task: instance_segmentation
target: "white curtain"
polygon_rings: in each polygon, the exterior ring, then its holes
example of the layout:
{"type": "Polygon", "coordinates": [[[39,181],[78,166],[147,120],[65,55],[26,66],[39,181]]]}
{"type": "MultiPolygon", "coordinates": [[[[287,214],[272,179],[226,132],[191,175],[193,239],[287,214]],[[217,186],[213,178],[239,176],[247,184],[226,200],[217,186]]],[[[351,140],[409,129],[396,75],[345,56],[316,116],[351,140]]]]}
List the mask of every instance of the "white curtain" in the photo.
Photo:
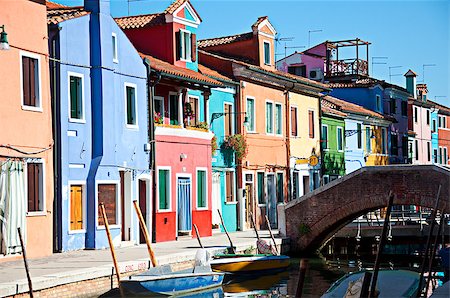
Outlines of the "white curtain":
{"type": "Polygon", "coordinates": [[[6,161],[1,165],[0,182],[0,219],[1,223],[0,236],[0,253],[5,254],[9,254],[21,252],[20,240],[18,234],[17,228],[20,227],[25,242],[26,238],[26,224],[25,220],[26,208],[25,183],[24,176],[24,169],[23,162],[19,161],[6,161]]]}

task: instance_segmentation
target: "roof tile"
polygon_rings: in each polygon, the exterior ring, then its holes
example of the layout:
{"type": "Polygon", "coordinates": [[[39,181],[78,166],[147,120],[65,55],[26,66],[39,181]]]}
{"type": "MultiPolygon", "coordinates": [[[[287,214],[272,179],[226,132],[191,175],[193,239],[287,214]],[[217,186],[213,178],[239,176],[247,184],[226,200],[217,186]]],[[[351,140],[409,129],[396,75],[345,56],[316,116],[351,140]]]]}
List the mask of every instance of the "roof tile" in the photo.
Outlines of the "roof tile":
{"type": "Polygon", "coordinates": [[[125,17],[115,18],[115,20],[119,27],[123,29],[133,29],[146,27],[150,27],[156,25],[164,24],[165,22],[165,15],[162,13],[154,13],[156,14],[152,14],[133,16],[129,16],[125,17]]]}
{"type": "Polygon", "coordinates": [[[199,40],[198,43],[198,47],[201,48],[209,47],[214,46],[233,43],[235,42],[252,39],[253,38],[253,34],[252,32],[248,32],[248,33],[239,34],[235,35],[222,37],[214,38],[199,40]]]}
{"type": "Polygon", "coordinates": [[[198,64],[198,68],[200,73],[208,77],[224,81],[233,82],[234,82],[233,79],[223,75],[218,72],[207,67],[201,64],[198,64]]]}
{"type": "Polygon", "coordinates": [[[371,116],[372,117],[383,119],[385,118],[382,114],[378,113],[363,107],[359,105],[354,104],[341,99],[336,98],[331,96],[325,96],[324,98],[328,101],[337,105],[341,107],[341,110],[348,113],[352,113],[371,116]]]}
{"type": "Polygon", "coordinates": [[[87,11],[82,7],[61,7],[59,8],[55,6],[50,5],[50,7],[55,7],[50,9],[47,1],[47,23],[48,25],[55,24],[75,18],[81,17],[89,14],[91,13],[87,11]]]}

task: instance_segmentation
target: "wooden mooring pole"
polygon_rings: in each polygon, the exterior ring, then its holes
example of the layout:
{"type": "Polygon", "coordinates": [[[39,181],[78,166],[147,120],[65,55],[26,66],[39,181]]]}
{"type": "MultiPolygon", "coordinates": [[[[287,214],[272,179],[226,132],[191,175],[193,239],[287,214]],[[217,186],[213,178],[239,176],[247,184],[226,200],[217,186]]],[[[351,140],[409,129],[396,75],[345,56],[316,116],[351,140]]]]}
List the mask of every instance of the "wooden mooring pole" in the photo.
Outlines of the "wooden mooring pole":
{"type": "Polygon", "coordinates": [[[295,297],[299,298],[302,297],[302,293],[304,285],[304,281],[306,276],[306,272],[308,265],[308,260],[306,259],[302,259],[300,260],[299,273],[299,277],[297,285],[297,288],[295,297]]]}
{"type": "Polygon", "coordinates": [[[266,223],[267,223],[269,232],[271,237],[274,244],[275,252],[276,250],[277,255],[279,254],[276,242],[275,241],[273,234],[271,229],[270,222],[267,215],[265,215],[266,223]]]}
{"type": "Polygon", "coordinates": [[[119,267],[118,265],[116,256],[114,246],[109,227],[109,223],[107,217],[103,201],[101,204],[100,202],[100,208],[105,227],[112,257],[115,270],[118,283],[118,285],[121,297],[125,297],[122,287],[120,282],[121,282],[119,267]]]}
{"type": "Polygon", "coordinates": [[[201,248],[203,249],[204,247],[201,241],[199,232],[196,224],[193,224],[195,230],[196,236],[196,237],[201,248]]]}
{"type": "Polygon", "coordinates": [[[139,206],[136,199],[133,202],[140,224],[140,226],[144,235],[150,259],[153,266],[154,267],[158,266],[158,264],[154,253],[151,247],[150,243],[150,239],[147,227],[143,217],[139,206]]]}
{"type": "Polygon", "coordinates": [[[221,221],[222,225],[230,243],[231,248],[228,248],[228,252],[231,254],[236,254],[235,246],[234,246],[230,237],[227,230],[225,225],[224,222],[222,215],[219,209],[216,210],[218,211],[221,221]]]}
{"type": "Polygon", "coordinates": [[[30,297],[34,298],[32,284],[26,255],[26,251],[20,227],[19,227],[17,228],[21,246],[22,250],[22,254],[24,262],[26,273],[27,278],[28,282],[29,290],[30,297]]]}

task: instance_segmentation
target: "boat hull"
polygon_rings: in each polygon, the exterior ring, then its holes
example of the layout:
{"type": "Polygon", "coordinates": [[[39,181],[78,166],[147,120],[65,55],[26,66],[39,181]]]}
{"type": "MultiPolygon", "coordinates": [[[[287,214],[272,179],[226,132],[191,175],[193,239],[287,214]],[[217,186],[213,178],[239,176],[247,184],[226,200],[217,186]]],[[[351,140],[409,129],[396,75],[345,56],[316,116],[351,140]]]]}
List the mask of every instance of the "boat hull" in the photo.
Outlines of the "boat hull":
{"type": "Polygon", "coordinates": [[[286,268],[290,265],[290,258],[286,256],[280,256],[264,255],[262,256],[245,256],[227,257],[219,258],[215,259],[210,262],[213,271],[235,273],[249,273],[263,271],[269,271],[280,270],[286,268]]]}

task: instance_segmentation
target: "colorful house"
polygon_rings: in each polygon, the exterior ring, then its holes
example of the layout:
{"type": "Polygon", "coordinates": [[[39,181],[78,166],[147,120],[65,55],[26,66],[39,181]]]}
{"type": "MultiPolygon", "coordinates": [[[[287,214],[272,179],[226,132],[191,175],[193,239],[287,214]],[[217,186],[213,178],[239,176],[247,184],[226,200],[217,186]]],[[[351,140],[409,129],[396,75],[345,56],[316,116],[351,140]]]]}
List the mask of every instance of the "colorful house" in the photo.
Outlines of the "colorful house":
{"type": "Polygon", "coordinates": [[[150,120],[149,127],[154,154],[151,163],[154,174],[153,187],[153,194],[156,199],[152,215],[153,231],[153,240],[157,242],[174,240],[181,236],[193,236],[193,224],[197,224],[201,236],[210,236],[212,232],[212,210],[211,187],[212,183],[211,142],[213,135],[209,130],[208,121],[208,103],[212,88],[224,86],[220,82],[198,72],[196,33],[201,19],[188,0],[179,0],[172,3],[164,12],[145,15],[117,18],[116,21],[140,53],[148,68],[150,89],[149,113],[154,116],[154,122],[150,120]]]}
{"type": "Polygon", "coordinates": [[[2,31],[6,32],[9,44],[0,48],[0,76],[2,83],[0,106],[0,191],[0,250],[0,256],[16,257],[21,250],[17,228],[20,228],[27,247],[27,256],[32,257],[40,257],[50,255],[53,250],[53,148],[51,107],[48,65],[48,53],[45,0],[18,0],[3,3],[0,13],[0,24],[2,31]],[[26,30],[23,26],[26,19],[26,30]]]}
{"type": "MultiPolygon", "coordinates": [[[[277,226],[277,205],[282,204],[291,197],[290,139],[291,127],[290,117],[285,116],[291,113],[290,93],[307,93],[318,98],[321,92],[327,89],[323,84],[275,70],[274,40],[276,32],[267,17],[260,17],[252,26],[251,32],[223,37],[206,39],[199,42],[199,57],[202,64],[238,82],[240,89],[240,96],[235,102],[237,110],[237,132],[244,138],[248,150],[247,154],[238,160],[238,176],[237,189],[245,189],[244,211],[244,227],[250,227],[252,215],[257,227],[266,227],[265,215],[267,215],[272,225],[277,226]]],[[[309,117],[312,124],[310,137],[316,145],[318,133],[317,128],[319,114],[311,113],[309,117]]],[[[318,187],[319,177],[318,172],[315,180],[318,187]]]]}
{"type": "Polygon", "coordinates": [[[431,138],[432,140],[432,132],[431,111],[433,108],[433,104],[427,101],[427,89],[425,84],[416,84],[416,74],[410,70],[405,74],[406,80],[406,84],[408,91],[411,95],[408,99],[408,124],[409,134],[408,143],[409,153],[408,162],[414,164],[431,164],[433,156],[431,138]]]}
{"type": "Polygon", "coordinates": [[[345,118],[348,115],[341,111],[341,108],[332,102],[324,98],[321,102],[322,111],[321,124],[321,147],[322,185],[324,185],[339,178],[345,174],[345,155],[344,157],[345,149],[345,118]]]}
{"type": "Polygon", "coordinates": [[[47,20],[48,22],[50,55],[56,59],[51,62],[50,68],[52,80],[52,96],[55,103],[54,118],[56,128],[55,139],[56,189],[57,207],[55,211],[58,251],[64,251],[88,248],[93,249],[100,249],[108,246],[103,220],[99,209],[100,203],[104,203],[115,245],[119,245],[124,242],[140,243],[139,225],[133,205],[133,200],[139,200],[139,204],[146,219],[151,219],[150,180],[148,142],[147,88],[146,83],[147,77],[146,68],[137,52],[110,15],[110,1],[86,0],[83,7],[66,7],[52,3],[48,4],[47,20]]]}
{"type": "Polygon", "coordinates": [[[437,105],[438,111],[438,141],[439,153],[440,157],[438,158],[438,162],[443,165],[448,166],[449,164],[449,160],[450,138],[450,128],[449,130],[450,122],[450,108],[441,105],[437,105]]]}

